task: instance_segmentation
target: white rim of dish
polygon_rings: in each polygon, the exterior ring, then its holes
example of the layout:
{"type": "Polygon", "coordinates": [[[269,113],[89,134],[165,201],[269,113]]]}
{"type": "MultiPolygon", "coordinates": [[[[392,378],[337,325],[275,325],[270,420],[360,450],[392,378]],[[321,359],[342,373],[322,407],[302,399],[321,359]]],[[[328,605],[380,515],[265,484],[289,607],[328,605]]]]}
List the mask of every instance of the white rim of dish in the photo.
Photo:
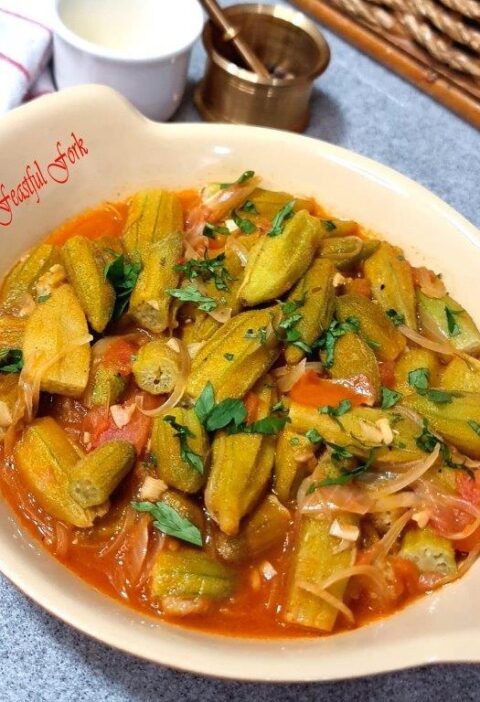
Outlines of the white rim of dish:
{"type": "MultiPolygon", "coordinates": [[[[302,671],[300,655],[293,664],[288,652],[288,644],[303,643],[309,648],[318,644],[318,639],[275,639],[279,660],[274,664],[258,655],[255,672],[236,664],[231,654],[223,654],[222,645],[233,637],[205,633],[159,621],[147,615],[138,614],[145,623],[161,628],[161,645],[147,653],[143,640],[125,638],[126,623],[117,623],[115,617],[102,621],[91,602],[79,601],[68,588],[53,587],[49,581],[38,578],[33,557],[20,562],[14,543],[0,539],[0,571],[26,595],[48,612],[93,639],[138,658],[177,669],[217,678],[262,682],[310,682],[342,679],[379,674],[436,663],[480,662],[479,648],[471,646],[471,633],[464,629],[450,632],[446,637],[427,631],[415,632],[415,646],[413,651],[408,639],[382,642],[383,660],[375,664],[359,650],[359,655],[348,659],[348,676],[338,672],[338,664],[334,665],[335,673],[323,667],[302,671]],[[205,670],[205,654],[203,644],[211,653],[209,667],[205,670]]],[[[56,109],[71,102],[91,105],[94,98],[124,113],[125,124],[146,129],[153,135],[177,132],[190,138],[215,131],[218,138],[226,140],[240,129],[263,141],[278,140],[278,135],[295,146],[309,142],[312,148],[318,148],[326,159],[363,174],[425,203],[478,249],[480,245],[480,235],[477,228],[441,199],[411,179],[384,165],[344,148],[311,138],[264,128],[216,124],[158,124],[144,118],[128,101],[113,90],[104,86],[88,85],[69,89],[45,97],[21,107],[1,119],[6,129],[18,121],[18,116],[29,117],[29,123],[45,114],[45,108],[56,109]]],[[[61,570],[67,570],[76,581],[118,610],[135,612],[122,603],[95,590],[50,555],[61,570]]],[[[233,638],[248,656],[251,645],[267,647],[272,639],[233,638]]],[[[356,632],[368,629],[373,633],[379,622],[375,621],[359,629],[321,638],[325,642],[354,637],[356,632]]],[[[474,577],[471,571],[458,582],[445,586],[441,591],[457,587],[474,577]]],[[[406,608],[414,608],[426,598],[422,598],[406,608]]],[[[318,648],[315,654],[321,659],[322,651],[318,648]]],[[[387,618],[402,617],[399,612],[387,618]]]]}
{"type": "Polygon", "coordinates": [[[67,43],[84,52],[97,58],[119,63],[147,64],[167,60],[172,58],[189,50],[198,39],[202,33],[204,22],[203,12],[198,2],[191,0],[192,11],[195,15],[196,23],[195,28],[177,49],[169,52],[142,56],[133,56],[117,51],[103,47],[99,44],[84,39],[66,26],[60,14],[59,8],[63,0],[54,0],[53,7],[53,29],[56,34],[67,43]]]}

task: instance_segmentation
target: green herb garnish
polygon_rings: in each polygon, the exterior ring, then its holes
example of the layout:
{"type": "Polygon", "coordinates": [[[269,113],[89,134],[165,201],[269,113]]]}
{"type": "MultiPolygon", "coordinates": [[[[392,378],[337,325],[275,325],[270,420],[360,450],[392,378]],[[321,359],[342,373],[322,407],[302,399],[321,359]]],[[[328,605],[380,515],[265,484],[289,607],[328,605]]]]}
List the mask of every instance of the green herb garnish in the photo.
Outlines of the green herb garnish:
{"type": "Polygon", "coordinates": [[[392,308],[388,310],[387,309],[386,314],[395,326],[400,326],[405,324],[405,316],[402,314],[396,311],[396,310],[392,308]]]}
{"type": "Polygon", "coordinates": [[[331,417],[335,421],[343,428],[338,418],[342,416],[352,408],[351,402],[347,399],[342,399],[336,408],[330,405],[322,406],[317,409],[320,414],[325,414],[331,417]]]}
{"type": "Polygon", "coordinates": [[[191,302],[197,305],[200,311],[210,312],[217,308],[217,303],[213,298],[203,295],[197,288],[191,285],[180,288],[170,289],[166,289],[165,292],[171,296],[184,302],[191,302]]]}
{"type": "Polygon", "coordinates": [[[381,409],[389,409],[393,407],[402,397],[401,393],[390,389],[390,388],[383,386],[381,388],[381,409]]]}
{"type": "Polygon", "coordinates": [[[331,232],[333,231],[337,228],[335,223],[331,220],[327,220],[323,219],[321,221],[323,227],[327,232],[331,232]]]}
{"type": "Polygon", "coordinates": [[[232,212],[232,216],[233,220],[237,226],[244,234],[249,235],[254,233],[257,229],[256,225],[248,219],[243,218],[239,216],[236,212],[232,212]]]}
{"type": "Polygon", "coordinates": [[[228,282],[233,279],[225,265],[225,255],[223,253],[214,258],[192,259],[183,264],[178,264],[174,266],[174,271],[183,273],[188,280],[192,281],[196,278],[199,278],[205,282],[213,278],[215,286],[218,290],[228,290],[228,282]]]}
{"type": "Polygon", "coordinates": [[[180,452],[181,458],[199,473],[203,475],[204,469],[203,459],[196,453],[191,450],[188,445],[188,438],[195,438],[195,434],[186,426],[178,423],[173,415],[166,415],[163,419],[164,422],[170,425],[175,432],[174,436],[178,438],[180,443],[180,452]]]}
{"type": "Polygon", "coordinates": [[[312,428],[305,433],[306,438],[314,445],[325,442],[324,441],[324,439],[316,429],[312,428]]]}
{"type": "Polygon", "coordinates": [[[281,235],[284,228],[285,222],[293,216],[296,201],[294,200],[289,202],[278,211],[275,216],[272,223],[271,229],[267,232],[267,236],[271,237],[275,237],[281,235]]]}
{"type": "Polygon", "coordinates": [[[50,299],[51,295],[52,294],[43,294],[45,295],[41,295],[37,298],[37,302],[41,304],[45,303],[46,301],[50,299]]]}
{"type": "Polygon", "coordinates": [[[248,329],[245,334],[243,338],[250,339],[257,339],[261,345],[265,345],[267,341],[267,328],[263,326],[256,330],[252,329],[248,329]]]}
{"type": "Polygon", "coordinates": [[[127,310],[131,294],[136,285],[141,269],[141,264],[139,261],[131,262],[122,254],[115,254],[115,258],[106,265],[104,271],[104,277],[112,284],[116,296],[114,308],[112,315],[112,320],[118,320],[127,310]]]}
{"type": "Polygon", "coordinates": [[[467,423],[474,432],[479,436],[480,436],[480,424],[477,422],[473,420],[468,420],[467,423]]]}
{"type": "Polygon", "coordinates": [[[210,223],[206,223],[203,230],[203,235],[211,239],[215,239],[217,235],[221,235],[226,236],[230,235],[230,231],[227,226],[219,225],[214,225],[210,223]]]}
{"type": "Polygon", "coordinates": [[[259,213],[254,202],[250,200],[248,200],[241,206],[240,210],[251,214],[259,214],[259,213]]]}
{"type": "Polygon", "coordinates": [[[461,328],[457,321],[456,316],[462,313],[463,310],[453,310],[447,306],[445,306],[445,316],[446,314],[448,332],[450,337],[457,336],[461,333],[461,328]]]}
{"type": "Polygon", "coordinates": [[[307,491],[309,494],[318,488],[336,485],[344,485],[359,477],[370,469],[373,464],[375,457],[375,449],[371,449],[366,462],[351,470],[343,470],[340,475],[336,477],[328,478],[328,477],[318,483],[312,483],[307,491]]]}
{"type": "Polygon", "coordinates": [[[360,321],[357,317],[351,316],[346,319],[345,322],[340,322],[334,319],[328,328],[314,345],[314,347],[324,350],[326,354],[324,364],[326,368],[330,368],[333,364],[334,360],[334,350],[337,339],[348,332],[358,332],[360,328],[360,321]]]}
{"type": "Polygon", "coordinates": [[[2,349],[0,352],[0,373],[9,374],[13,374],[20,373],[24,365],[23,352],[19,349],[2,349]]]}
{"type": "Polygon", "coordinates": [[[446,391],[439,389],[429,389],[429,371],[425,368],[420,368],[409,372],[408,375],[408,383],[415,389],[418,394],[426,397],[431,401],[437,404],[447,404],[451,403],[454,397],[458,397],[462,396],[458,393],[446,391]]]}
{"type": "Polygon", "coordinates": [[[247,170],[241,174],[241,175],[236,181],[227,183],[220,183],[219,185],[220,189],[227,189],[233,186],[237,185],[241,185],[250,180],[255,176],[255,172],[252,170],[247,170]]]}
{"type": "Polygon", "coordinates": [[[224,352],[224,358],[229,361],[230,361],[234,360],[234,356],[235,357],[233,353],[226,352],[225,354],[224,352]]]}
{"type": "Polygon", "coordinates": [[[177,511],[167,504],[162,502],[153,503],[149,502],[131,502],[134,509],[140,512],[148,513],[154,518],[153,526],[160,531],[168,535],[197,546],[202,546],[203,542],[200,530],[189,520],[180,515],[177,511]]]}
{"type": "Polygon", "coordinates": [[[300,348],[304,353],[309,354],[312,352],[312,347],[305,342],[300,332],[295,326],[303,319],[303,315],[298,312],[298,308],[302,307],[305,302],[305,298],[298,300],[291,300],[284,303],[280,303],[283,317],[278,326],[287,344],[300,348]]]}

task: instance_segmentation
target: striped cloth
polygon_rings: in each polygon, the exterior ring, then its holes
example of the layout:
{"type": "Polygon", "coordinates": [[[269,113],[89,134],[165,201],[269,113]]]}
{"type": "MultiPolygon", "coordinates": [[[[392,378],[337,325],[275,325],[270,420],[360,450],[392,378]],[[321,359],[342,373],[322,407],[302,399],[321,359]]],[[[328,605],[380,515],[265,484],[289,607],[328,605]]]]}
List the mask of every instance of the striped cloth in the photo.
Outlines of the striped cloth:
{"type": "Polygon", "coordinates": [[[29,99],[55,90],[49,66],[52,54],[51,7],[51,0],[0,0],[0,114],[6,112],[29,99]]]}

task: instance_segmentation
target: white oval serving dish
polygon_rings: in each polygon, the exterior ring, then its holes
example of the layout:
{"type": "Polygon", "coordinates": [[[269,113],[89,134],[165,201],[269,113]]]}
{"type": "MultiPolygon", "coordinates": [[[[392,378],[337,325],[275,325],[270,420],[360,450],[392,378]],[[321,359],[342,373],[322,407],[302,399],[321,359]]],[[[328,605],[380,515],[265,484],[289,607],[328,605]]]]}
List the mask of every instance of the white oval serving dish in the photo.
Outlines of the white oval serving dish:
{"type": "MultiPolygon", "coordinates": [[[[339,147],[295,135],[257,128],[219,125],[155,124],[140,116],[123,98],[106,87],[84,86],[42,98],[7,115],[0,122],[0,273],[4,273],[21,253],[60,222],[103,200],[123,196],[150,183],[172,188],[200,185],[211,179],[229,181],[248,168],[261,174],[268,185],[315,197],[338,216],[355,219],[404,247],[411,261],[444,272],[448,288],[480,320],[480,300],[476,290],[480,273],[480,237],[477,229],[427,190],[388,168],[339,147]]],[[[37,603],[76,628],[112,646],[155,662],[207,675],[263,681],[306,681],[348,678],[434,662],[480,661],[480,565],[475,565],[465,578],[421,599],[398,614],[352,632],[319,639],[273,640],[236,639],[190,631],[145,617],[93,590],[53,559],[37,542],[21,532],[6,504],[0,500],[0,570],[37,603]]]]}

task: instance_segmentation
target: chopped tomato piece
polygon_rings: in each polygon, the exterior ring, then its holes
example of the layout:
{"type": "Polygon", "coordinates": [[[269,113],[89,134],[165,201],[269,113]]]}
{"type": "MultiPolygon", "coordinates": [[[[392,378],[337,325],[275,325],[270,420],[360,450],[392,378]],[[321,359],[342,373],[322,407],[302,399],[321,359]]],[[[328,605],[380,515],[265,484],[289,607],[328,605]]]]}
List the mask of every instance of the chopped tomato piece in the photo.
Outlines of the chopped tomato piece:
{"type": "Polygon", "coordinates": [[[392,389],[395,384],[395,378],[394,374],[395,364],[393,361],[386,361],[378,363],[380,373],[380,377],[382,385],[392,389]]]}
{"type": "Polygon", "coordinates": [[[213,250],[222,249],[225,247],[227,241],[228,235],[218,234],[213,238],[208,238],[208,248],[213,250]]]}
{"type": "Polygon", "coordinates": [[[251,391],[246,395],[244,402],[247,410],[247,425],[253,422],[257,419],[259,404],[259,398],[257,394],[251,391]]]}
{"type": "Polygon", "coordinates": [[[109,441],[120,439],[131,442],[135,447],[139,455],[144,449],[148,440],[152,420],[143,414],[136,408],[129,422],[124,427],[117,427],[110,412],[103,408],[94,408],[89,412],[84,421],[85,430],[90,433],[90,441],[92,448],[96,448],[109,441]]]}
{"type": "Polygon", "coordinates": [[[474,477],[472,477],[462,470],[459,470],[456,475],[456,481],[457,491],[460,497],[475,505],[480,505],[480,479],[477,472],[474,477]]]}
{"type": "Polygon", "coordinates": [[[390,559],[395,581],[394,586],[398,598],[404,595],[413,595],[418,594],[421,590],[419,580],[420,576],[420,572],[417,566],[411,561],[396,555],[390,559]]]}
{"type": "Polygon", "coordinates": [[[348,292],[356,294],[369,298],[371,297],[371,287],[369,282],[367,279],[360,277],[362,278],[353,278],[348,285],[348,292]]]}
{"type": "Polygon", "coordinates": [[[132,357],[139,348],[134,343],[123,338],[118,338],[109,345],[103,359],[104,364],[113,368],[121,375],[124,377],[128,376],[132,371],[132,357]]]}
{"type": "Polygon", "coordinates": [[[316,407],[327,405],[336,406],[343,400],[350,400],[353,406],[359,406],[365,402],[365,397],[346,386],[320,377],[313,371],[307,371],[295,384],[290,391],[289,395],[291,399],[301,404],[316,407]]]}
{"type": "Polygon", "coordinates": [[[201,199],[200,195],[198,191],[194,189],[185,189],[187,190],[178,191],[176,194],[179,199],[181,203],[185,218],[187,218],[189,213],[201,205],[201,199]]]}
{"type": "Polygon", "coordinates": [[[104,236],[115,237],[120,236],[123,231],[128,212],[128,206],[124,203],[106,203],[95,209],[85,212],[79,216],[68,221],[51,233],[47,239],[47,243],[61,245],[71,237],[79,235],[89,239],[94,240],[104,236]]]}

